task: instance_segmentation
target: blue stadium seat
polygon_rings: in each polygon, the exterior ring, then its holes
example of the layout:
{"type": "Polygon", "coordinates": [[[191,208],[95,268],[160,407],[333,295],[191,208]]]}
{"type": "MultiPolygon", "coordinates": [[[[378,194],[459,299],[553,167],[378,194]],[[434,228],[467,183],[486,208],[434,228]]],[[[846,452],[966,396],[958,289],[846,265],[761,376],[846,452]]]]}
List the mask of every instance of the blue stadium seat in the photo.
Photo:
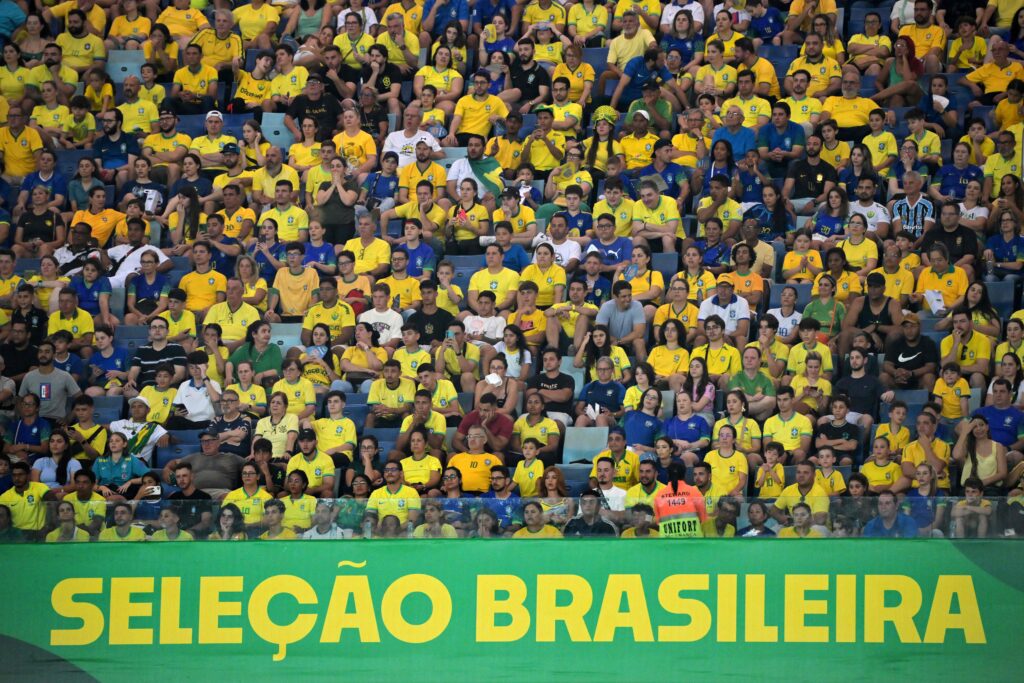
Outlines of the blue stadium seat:
{"type": "Polygon", "coordinates": [[[137,340],[148,341],[149,330],[147,325],[124,325],[117,328],[116,333],[116,338],[120,341],[137,340]]]}
{"type": "Polygon", "coordinates": [[[172,460],[185,457],[189,455],[200,451],[200,447],[198,443],[183,443],[174,445],[167,447],[158,447],[156,450],[156,464],[158,468],[162,468],[168,464],[172,460]]]}
{"type": "Polygon", "coordinates": [[[469,285],[470,279],[474,273],[479,269],[477,268],[467,268],[463,269],[456,269],[453,278],[453,283],[461,288],[464,294],[468,297],[469,285]]]}
{"type": "Polygon", "coordinates": [[[353,404],[351,401],[355,394],[349,394],[349,403],[346,404],[344,415],[349,418],[355,423],[357,431],[361,432],[365,423],[367,415],[369,414],[369,407],[365,403],[361,404],[353,404]]]}
{"type": "Polygon", "coordinates": [[[108,424],[116,420],[120,419],[124,403],[124,399],[119,396],[94,397],[94,420],[99,424],[108,424]]]}
{"type": "Polygon", "coordinates": [[[380,442],[387,441],[395,442],[400,434],[400,429],[396,428],[389,428],[375,427],[365,429],[362,435],[367,436],[371,435],[376,437],[380,442]]]}
{"type": "Polygon", "coordinates": [[[594,427],[588,428],[566,427],[563,451],[563,464],[569,464],[581,460],[591,461],[598,453],[607,448],[608,427],[594,427]]]}
{"type": "Polygon", "coordinates": [[[291,132],[284,124],[284,114],[274,113],[264,113],[262,120],[263,137],[271,144],[279,147],[286,151],[294,141],[294,137],[291,132]]]}
{"type": "Polygon", "coordinates": [[[990,300],[993,306],[999,313],[1002,318],[1008,319],[1014,313],[1014,282],[1001,281],[987,284],[990,300]]]}
{"type": "Polygon", "coordinates": [[[178,132],[184,133],[194,138],[205,134],[205,115],[183,115],[179,117],[179,122],[177,128],[178,132]]]}
{"type": "Polygon", "coordinates": [[[524,115],[523,116],[523,121],[519,137],[524,138],[535,130],[537,123],[537,114],[529,113],[524,115]]]}
{"type": "Polygon", "coordinates": [[[34,258],[20,258],[16,260],[15,271],[18,274],[22,274],[31,271],[38,273],[40,268],[40,259],[34,258]]]}
{"type": "Polygon", "coordinates": [[[654,253],[652,256],[652,269],[661,273],[664,276],[666,288],[671,277],[675,275],[678,271],[678,266],[679,256],[675,253],[654,253]]]}
{"type": "Polygon", "coordinates": [[[811,293],[812,285],[808,283],[790,285],[780,285],[771,288],[769,300],[768,308],[775,308],[781,306],[781,292],[787,286],[791,286],[797,289],[798,297],[797,309],[800,310],[811,300],[811,293]]]}
{"type": "Polygon", "coordinates": [[[123,319],[125,309],[126,295],[126,291],[124,287],[114,287],[112,291],[110,299],[110,311],[118,320],[123,319]]]}
{"type": "Polygon", "coordinates": [[[783,45],[779,46],[768,44],[760,46],[757,51],[759,57],[762,57],[773,63],[779,62],[788,64],[799,56],[800,47],[796,45],[783,45]]]}
{"type": "Polygon", "coordinates": [[[115,83],[122,84],[125,78],[131,75],[141,78],[141,67],[145,61],[142,50],[111,50],[107,56],[106,71],[115,83]]]}
{"type": "Polygon", "coordinates": [[[594,69],[596,73],[600,73],[604,71],[608,61],[609,47],[596,47],[592,48],[583,48],[582,61],[591,65],[594,69]]]}
{"type": "Polygon", "coordinates": [[[559,468],[562,472],[565,479],[569,495],[573,497],[580,495],[584,491],[589,489],[589,476],[592,466],[585,464],[563,464],[559,468]]]}
{"type": "Polygon", "coordinates": [[[57,150],[57,167],[69,180],[76,174],[79,161],[83,158],[93,158],[93,150],[57,150]]]}
{"type": "Polygon", "coordinates": [[[174,270],[184,270],[188,271],[191,270],[191,264],[188,257],[182,256],[175,256],[170,258],[172,262],[174,270]]]}
{"type": "Polygon", "coordinates": [[[199,429],[193,430],[170,430],[170,434],[180,443],[198,443],[200,435],[203,430],[199,429]]]}

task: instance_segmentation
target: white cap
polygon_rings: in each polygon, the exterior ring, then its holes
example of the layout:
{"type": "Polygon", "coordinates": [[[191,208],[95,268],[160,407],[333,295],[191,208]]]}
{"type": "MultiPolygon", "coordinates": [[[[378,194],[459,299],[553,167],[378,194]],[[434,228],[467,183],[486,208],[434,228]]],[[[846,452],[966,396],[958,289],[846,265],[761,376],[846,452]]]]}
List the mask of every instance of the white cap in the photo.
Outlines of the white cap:
{"type": "Polygon", "coordinates": [[[632,113],[632,116],[640,115],[649,121],[651,120],[650,114],[646,110],[638,109],[632,113]]]}
{"type": "Polygon", "coordinates": [[[212,110],[206,114],[205,120],[209,120],[213,118],[219,119],[223,122],[223,114],[217,110],[212,110]]]}
{"type": "Polygon", "coordinates": [[[139,402],[146,406],[147,408],[151,407],[148,401],[145,397],[139,396],[135,396],[137,397],[132,398],[128,401],[129,405],[134,403],[139,402]]]}

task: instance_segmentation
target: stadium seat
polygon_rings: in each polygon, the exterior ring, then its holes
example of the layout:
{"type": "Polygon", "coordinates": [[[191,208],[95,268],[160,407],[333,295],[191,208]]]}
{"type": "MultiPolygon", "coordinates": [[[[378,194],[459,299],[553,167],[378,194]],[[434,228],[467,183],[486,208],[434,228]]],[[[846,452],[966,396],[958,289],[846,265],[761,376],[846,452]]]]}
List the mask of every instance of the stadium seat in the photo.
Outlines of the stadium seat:
{"type": "Polygon", "coordinates": [[[1000,315],[1001,318],[1008,319],[1014,313],[1014,282],[1001,281],[987,284],[990,300],[993,306],[1000,315]]]}
{"type": "Polygon", "coordinates": [[[280,337],[296,338],[300,337],[302,330],[302,323],[275,323],[273,326],[273,339],[280,337]]]}
{"type": "Polygon", "coordinates": [[[783,63],[787,63],[791,62],[799,56],[800,46],[796,45],[783,45],[779,46],[768,44],[760,45],[757,52],[759,56],[773,63],[778,62],[783,63]]]}
{"type": "Polygon", "coordinates": [[[587,63],[594,67],[595,73],[600,73],[604,71],[608,61],[609,47],[595,47],[591,48],[583,48],[582,61],[587,63]]]}
{"type": "Polygon", "coordinates": [[[121,341],[134,340],[145,342],[149,337],[149,330],[148,326],[142,325],[133,326],[129,325],[118,326],[116,333],[116,338],[121,341]]]}
{"type": "Polygon", "coordinates": [[[284,114],[272,113],[264,113],[262,120],[263,137],[272,145],[277,146],[286,151],[294,142],[294,137],[290,130],[284,125],[284,114]]]}
{"type": "Polygon", "coordinates": [[[401,431],[399,428],[389,428],[375,427],[365,429],[363,435],[366,436],[375,436],[380,442],[387,441],[394,442],[398,437],[401,431]]]}
{"type": "Polygon", "coordinates": [[[185,115],[179,116],[179,121],[177,129],[179,133],[184,133],[193,138],[201,136],[205,134],[205,115],[185,115]]]}
{"type": "Polygon", "coordinates": [[[165,447],[158,447],[156,450],[156,464],[158,468],[162,468],[175,459],[185,457],[194,453],[200,452],[200,447],[198,443],[183,443],[165,447]]]}
{"type": "Polygon", "coordinates": [[[460,392],[458,395],[458,400],[462,408],[463,412],[467,414],[473,410],[475,397],[474,392],[460,392]]]}
{"type": "Polygon", "coordinates": [[[113,287],[109,303],[111,313],[119,319],[122,319],[124,315],[126,298],[126,291],[124,287],[113,287]]]}
{"type": "Polygon", "coordinates": [[[131,75],[141,78],[141,66],[146,62],[142,50],[111,50],[107,57],[106,72],[116,84],[123,84],[124,79],[131,75]]]}
{"type": "Polygon", "coordinates": [[[679,255],[675,253],[653,253],[652,260],[651,269],[662,273],[667,287],[670,278],[678,272],[679,255]]]}
{"type": "MultiPolygon", "coordinates": [[[[346,404],[344,415],[353,421],[356,427],[357,433],[362,433],[366,420],[366,418],[369,413],[369,407],[365,403],[359,404],[354,404],[350,402],[346,404]]],[[[350,400],[355,395],[349,395],[350,400]]]]}
{"type": "Polygon", "coordinates": [[[563,464],[569,464],[579,461],[590,461],[600,452],[607,449],[608,427],[600,427],[583,428],[575,427],[567,427],[565,433],[565,444],[563,450],[563,464]]]}
{"type": "Polygon", "coordinates": [[[297,335],[281,335],[275,334],[272,340],[274,344],[275,342],[280,348],[283,357],[286,354],[288,350],[294,347],[301,346],[301,338],[297,335]]]}
{"type": "Polygon", "coordinates": [[[523,121],[520,133],[520,137],[524,138],[535,130],[537,125],[537,114],[529,113],[524,115],[523,116],[523,121]]]}
{"type": "Polygon", "coordinates": [[[119,396],[94,397],[94,419],[97,424],[102,424],[107,425],[116,420],[120,419],[124,404],[124,398],[119,396]]]}
{"type": "Polygon", "coordinates": [[[772,287],[769,299],[768,308],[778,308],[781,304],[781,292],[787,286],[791,286],[796,288],[798,296],[797,308],[801,308],[810,302],[812,285],[808,283],[788,285],[781,285],[776,287],[772,287]]]}
{"type": "Polygon", "coordinates": [[[589,476],[592,466],[588,464],[564,464],[559,468],[562,472],[565,479],[567,488],[570,496],[574,497],[578,496],[584,491],[590,488],[589,481],[589,476]]]}
{"type": "Polygon", "coordinates": [[[450,262],[456,270],[462,269],[466,270],[483,267],[484,257],[480,255],[458,255],[455,254],[444,257],[450,262]]]}
{"type": "Polygon", "coordinates": [[[92,150],[59,150],[57,153],[57,166],[61,173],[63,173],[70,180],[78,171],[78,164],[81,159],[86,158],[92,158],[93,154],[92,150]]]}
{"type": "Polygon", "coordinates": [[[170,430],[170,435],[179,443],[198,443],[200,435],[203,430],[199,429],[192,430],[170,430]]]}

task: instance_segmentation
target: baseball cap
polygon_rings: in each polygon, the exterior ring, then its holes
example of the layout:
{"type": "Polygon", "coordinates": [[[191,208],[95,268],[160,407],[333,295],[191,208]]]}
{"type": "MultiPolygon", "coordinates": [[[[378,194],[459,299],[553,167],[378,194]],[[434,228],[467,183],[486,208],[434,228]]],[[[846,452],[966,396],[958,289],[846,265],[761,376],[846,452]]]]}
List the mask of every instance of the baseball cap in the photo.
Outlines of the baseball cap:
{"type": "Polygon", "coordinates": [[[886,283],[884,276],[881,273],[869,273],[866,279],[866,283],[868,287],[885,287],[886,283]]]}
{"type": "Polygon", "coordinates": [[[199,439],[201,440],[205,437],[210,437],[214,438],[219,439],[219,434],[215,431],[211,429],[207,429],[199,433],[199,439]]]}
{"type": "Polygon", "coordinates": [[[651,119],[650,114],[645,110],[641,110],[634,111],[632,117],[634,118],[639,115],[643,117],[650,122],[651,119]]]}
{"type": "Polygon", "coordinates": [[[128,400],[129,405],[136,403],[141,403],[148,408],[150,407],[149,401],[145,397],[137,396],[128,400]]]}
{"type": "Polygon", "coordinates": [[[222,154],[240,154],[240,149],[238,145],[234,143],[229,143],[224,146],[222,150],[222,154]]]}
{"type": "Polygon", "coordinates": [[[205,120],[209,120],[215,118],[223,121],[223,115],[220,111],[216,110],[212,110],[206,114],[205,120]]]}
{"type": "Polygon", "coordinates": [[[169,115],[177,117],[176,112],[172,108],[168,107],[161,107],[158,112],[158,116],[169,115]]]}
{"type": "Polygon", "coordinates": [[[323,81],[322,77],[316,73],[310,73],[307,77],[307,83],[313,81],[322,83],[323,81]]]}
{"type": "Polygon", "coordinates": [[[314,430],[307,428],[300,430],[298,434],[298,440],[316,440],[316,433],[314,430]]]}
{"type": "Polygon", "coordinates": [[[540,104],[533,109],[533,113],[536,114],[543,112],[547,112],[548,113],[553,114],[553,110],[551,106],[544,104],[540,104]]]}
{"type": "Polygon", "coordinates": [[[902,324],[913,324],[920,325],[920,317],[915,313],[906,313],[903,318],[902,324]]]}
{"type": "Polygon", "coordinates": [[[520,197],[519,192],[511,188],[506,188],[500,193],[499,198],[505,198],[514,199],[518,201],[520,197]]]}
{"type": "Polygon", "coordinates": [[[727,284],[730,286],[734,286],[734,284],[731,275],[728,273],[723,273],[717,277],[717,284],[727,284]]]}
{"type": "Polygon", "coordinates": [[[660,90],[660,85],[657,80],[653,79],[649,79],[642,84],[642,90],[660,90]]]}

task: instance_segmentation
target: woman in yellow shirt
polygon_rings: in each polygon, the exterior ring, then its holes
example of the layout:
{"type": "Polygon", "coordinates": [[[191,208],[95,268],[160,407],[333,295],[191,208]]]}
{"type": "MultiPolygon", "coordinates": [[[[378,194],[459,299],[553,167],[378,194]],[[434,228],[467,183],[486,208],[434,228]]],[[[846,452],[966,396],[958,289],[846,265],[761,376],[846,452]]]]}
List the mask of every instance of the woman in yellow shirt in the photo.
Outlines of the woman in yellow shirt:
{"type": "Polygon", "coordinates": [[[26,84],[29,80],[30,72],[23,64],[21,49],[16,43],[9,43],[3,47],[4,66],[0,70],[0,95],[12,102],[18,102],[23,98],[26,84]]]}
{"type": "MultiPolygon", "coordinates": [[[[268,408],[270,414],[258,421],[254,433],[255,437],[266,438],[272,443],[272,458],[285,458],[295,450],[295,444],[298,433],[299,421],[296,415],[288,411],[289,401],[288,397],[284,392],[276,391],[270,396],[268,408]]],[[[254,438],[253,443],[258,439],[254,438]]]]}
{"type": "Polygon", "coordinates": [[[623,407],[626,412],[633,410],[638,409],[643,395],[648,389],[653,388],[656,380],[656,374],[651,364],[647,362],[642,361],[637,363],[633,373],[633,378],[634,384],[627,388],[623,403],[623,407]]]}
{"type": "Polygon", "coordinates": [[[484,206],[477,202],[478,188],[476,180],[472,178],[465,178],[459,185],[459,199],[449,210],[446,232],[453,232],[461,254],[478,254],[482,252],[479,242],[479,237],[490,233],[490,214],[484,206]]]}
{"type": "Polygon", "coordinates": [[[537,307],[543,309],[564,301],[567,278],[564,268],[553,261],[555,257],[553,248],[548,243],[541,243],[535,250],[535,263],[528,266],[521,272],[520,281],[529,281],[535,283],[539,290],[536,301],[537,307]]]}
{"type": "MultiPolygon", "coordinates": [[[[835,23],[829,15],[823,14],[816,14],[812,20],[812,31],[821,37],[823,43],[822,54],[826,57],[836,60],[839,65],[843,65],[846,61],[846,55],[845,48],[835,29],[835,23]]],[[[801,47],[800,56],[805,55],[805,48],[801,47]]]]}
{"type": "Polygon", "coordinates": [[[724,53],[725,47],[720,40],[709,40],[705,48],[706,63],[698,69],[694,79],[694,91],[698,94],[708,94],[715,97],[719,106],[726,98],[734,96],[737,85],[737,72],[735,68],[727,64],[724,53]]]}
{"type": "Polygon", "coordinates": [[[596,365],[598,360],[603,357],[611,358],[614,367],[613,379],[624,384],[629,384],[632,380],[631,364],[624,350],[618,346],[613,346],[610,342],[610,333],[607,326],[598,324],[589,332],[585,335],[584,342],[577,351],[572,365],[577,368],[586,368],[587,381],[597,381],[596,365]]]}
{"type": "Polygon", "coordinates": [[[234,368],[238,381],[234,384],[229,385],[226,389],[235,391],[238,395],[240,403],[239,410],[253,416],[256,420],[266,415],[268,410],[266,392],[262,385],[254,383],[254,373],[252,361],[245,360],[239,362],[234,368]]]}
{"type": "Polygon", "coordinates": [[[446,47],[450,50],[453,68],[465,76],[467,69],[467,36],[460,22],[456,21],[450,21],[445,28],[443,37],[433,43],[431,50],[435,55],[439,47],[446,47]]]}
{"type": "Polygon", "coordinates": [[[291,145],[289,149],[288,164],[299,173],[301,178],[305,180],[306,174],[309,169],[320,164],[320,155],[321,143],[316,139],[320,129],[317,121],[311,117],[303,117],[301,123],[302,139],[291,145]]]}
{"type": "Polygon", "coordinates": [[[280,392],[285,394],[289,400],[288,412],[297,416],[300,420],[308,418],[315,412],[316,398],[315,389],[310,381],[301,376],[301,363],[295,358],[284,360],[282,367],[283,378],[275,383],[272,389],[274,393],[280,392]]]}
{"type": "Polygon", "coordinates": [[[303,365],[303,377],[312,383],[315,391],[318,395],[327,393],[333,382],[339,380],[342,373],[339,357],[330,346],[331,338],[330,328],[324,323],[316,323],[311,332],[311,338],[312,344],[298,357],[303,365]]]}
{"type": "Polygon", "coordinates": [[[210,379],[222,386],[224,385],[225,366],[229,355],[227,347],[223,345],[221,338],[222,332],[221,326],[216,323],[204,325],[202,334],[204,344],[196,350],[207,354],[208,358],[207,374],[210,379]]]}
{"type": "Polygon", "coordinates": [[[453,58],[451,48],[445,45],[439,45],[434,51],[431,65],[422,67],[416,72],[413,82],[413,92],[418,101],[421,97],[424,85],[433,85],[437,91],[434,102],[434,106],[444,111],[445,115],[450,117],[453,113],[456,103],[463,91],[464,80],[462,76],[453,66],[453,58]]]}
{"type": "MultiPolygon", "coordinates": [[[[578,45],[574,44],[564,49],[564,62],[557,65],[551,77],[552,82],[561,76],[570,81],[569,94],[569,100],[578,104],[586,109],[591,99],[592,90],[595,79],[595,72],[593,66],[583,61],[583,55],[582,48],[578,45]]],[[[581,4],[573,5],[573,10],[581,6],[581,4]]]]}
{"type": "Polygon", "coordinates": [[[569,38],[563,34],[556,34],[554,26],[540,23],[530,25],[530,31],[536,31],[535,60],[550,73],[554,68],[563,62],[563,49],[572,44],[569,38]]]}
{"type": "MultiPolygon", "coordinates": [[[[207,217],[205,213],[201,212],[198,195],[194,186],[186,185],[179,190],[177,206],[175,210],[169,214],[167,224],[170,231],[171,241],[174,246],[169,250],[171,255],[179,256],[187,254],[191,249],[192,243],[205,232],[205,228],[207,217]]],[[[191,161],[187,155],[185,161],[187,165],[191,161]]]]}
{"type": "Polygon", "coordinates": [[[259,269],[254,259],[247,255],[241,255],[236,262],[235,273],[237,278],[242,281],[244,288],[243,301],[255,307],[262,312],[266,312],[267,306],[268,287],[265,280],[259,276],[259,269]]]}
{"type": "Polygon", "coordinates": [[[149,18],[140,14],[138,7],[138,0],[121,0],[121,15],[114,18],[105,45],[108,51],[117,49],[128,50],[138,50],[146,37],[150,33],[152,24],[149,18]]]}
{"type": "Polygon", "coordinates": [[[354,393],[358,384],[360,393],[368,393],[371,384],[379,375],[388,357],[387,352],[379,346],[379,333],[368,323],[363,322],[356,325],[354,334],[355,342],[345,350],[340,362],[341,369],[344,373],[341,389],[348,393],[354,393]]]}
{"type": "Polygon", "coordinates": [[[42,257],[40,261],[40,272],[27,280],[33,285],[40,307],[48,313],[56,310],[57,297],[53,296],[66,284],[70,283],[70,278],[60,275],[59,264],[53,256],[48,255],[42,257]]]}
{"type": "Polygon", "coordinates": [[[155,24],[149,34],[149,39],[142,46],[143,56],[146,62],[156,64],[158,76],[164,77],[172,75],[178,68],[179,45],[173,40],[167,28],[161,24],[155,24]]]}
{"type": "Polygon", "coordinates": [[[849,266],[854,269],[858,277],[866,278],[868,274],[878,266],[878,251],[876,243],[866,236],[868,227],[866,218],[862,214],[854,213],[849,218],[847,227],[848,237],[840,241],[837,246],[842,249],[847,259],[849,266]]]}
{"type": "Polygon", "coordinates": [[[650,248],[645,245],[635,245],[632,252],[632,264],[622,269],[616,280],[627,280],[632,285],[633,300],[642,303],[648,324],[652,320],[661,302],[661,297],[665,288],[662,272],[650,270],[650,265],[652,257],[650,248]]]}
{"type": "Polygon", "coordinates": [[[686,329],[679,320],[671,319],[665,322],[661,329],[663,344],[653,348],[648,358],[648,362],[655,372],[655,387],[661,389],[667,388],[675,392],[680,391],[685,381],[689,363],[689,352],[682,345],[686,338],[686,329]]]}
{"type": "Polygon", "coordinates": [[[258,121],[252,119],[245,122],[242,127],[242,136],[238,142],[240,149],[245,156],[246,162],[246,170],[255,170],[264,167],[266,154],[271,144],[264,139],[261,127],[258,121]]]}
{"type": "Polygon", "coordinates": [[[614,136],[614,127],[618,118],[618,113],[610,107],[602,106],[597,109],[593,116],[594,135],[585,142],[584,166],[589,169],[595,181],[606,177],[608,159],[612,157],[623,158],[623,151],[621,146],[614,136]]]}

